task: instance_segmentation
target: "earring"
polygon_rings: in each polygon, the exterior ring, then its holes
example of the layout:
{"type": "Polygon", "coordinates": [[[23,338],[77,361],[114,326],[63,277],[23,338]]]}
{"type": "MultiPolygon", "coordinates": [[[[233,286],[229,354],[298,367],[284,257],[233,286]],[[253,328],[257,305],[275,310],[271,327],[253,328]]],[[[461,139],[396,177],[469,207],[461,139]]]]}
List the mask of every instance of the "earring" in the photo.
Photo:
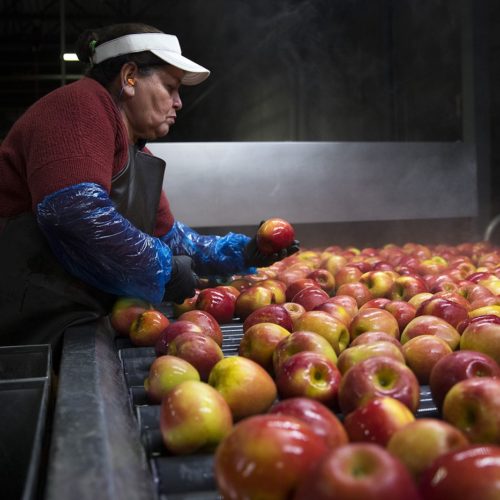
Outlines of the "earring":
{"type": "Polygon", "coordinates": [[[128,78],[127,81],[128,85],[133,86],[131,87],[135,86],[135,79],[131,78],[128,78]]]}

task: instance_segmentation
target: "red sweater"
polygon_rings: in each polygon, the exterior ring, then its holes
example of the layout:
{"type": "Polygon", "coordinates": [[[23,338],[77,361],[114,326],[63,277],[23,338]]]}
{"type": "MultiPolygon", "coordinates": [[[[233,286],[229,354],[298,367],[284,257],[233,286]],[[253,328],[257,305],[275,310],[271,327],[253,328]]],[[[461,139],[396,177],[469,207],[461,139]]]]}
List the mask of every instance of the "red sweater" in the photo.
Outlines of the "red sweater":
{"type": "MultiPolygon", "coordinates": [[[[84,79],[59,88],[43,97],[27,110],[14,125],[0,147],[0,217],[8,217],[35,210],[36,206],[46,196],[63,188],[85,182],[100,184],[109,194],[112,177],[123,168],[127,160],[128,142],[127,132],[120,112],[107,90],[97,82],[89,78],[84,79]]],[[[173,219],[166,196],[162,191],[155,231],[155,236],[163,236],[172,227],[173,219]]]]}

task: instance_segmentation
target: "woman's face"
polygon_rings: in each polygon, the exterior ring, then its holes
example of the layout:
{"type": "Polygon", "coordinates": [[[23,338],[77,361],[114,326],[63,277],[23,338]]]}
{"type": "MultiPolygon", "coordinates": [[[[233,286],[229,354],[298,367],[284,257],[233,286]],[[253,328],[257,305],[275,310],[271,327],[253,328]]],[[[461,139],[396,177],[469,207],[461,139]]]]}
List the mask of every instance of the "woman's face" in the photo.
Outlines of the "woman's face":
{"type": "Polygon", "coordinates": [[[146,75],[136,74],[133,94],[126,97],[121,103],[121,107],[129,133],[129,138],[133,144],[140,139],[152,140],[160,138],[168,134],[170,128],[175,122],[178,112],[182,107],[182,102],[179,93],[179,89],[184,72],[172,66],[166,65],[153,68],[152,72],[146,75]]]}

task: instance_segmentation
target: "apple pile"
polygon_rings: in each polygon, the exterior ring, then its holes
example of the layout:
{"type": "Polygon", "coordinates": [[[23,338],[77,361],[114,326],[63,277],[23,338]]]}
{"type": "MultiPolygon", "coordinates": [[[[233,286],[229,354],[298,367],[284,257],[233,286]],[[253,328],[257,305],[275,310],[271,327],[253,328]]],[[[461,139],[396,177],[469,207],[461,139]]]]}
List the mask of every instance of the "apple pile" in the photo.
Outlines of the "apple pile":
{"type": "Polygon", "coordinates": [[[117,301],[110,320],[119,335],[128,335],[136,346],[154,346],[157,357],[144,384],[152,403],[162,405],[161,429],[166,448],[173,453],[190,453],[210,449],[215,451],[215,475],[220,492],[229,498],[333,498],[374,498],[494,498],[499,497],[500,453],[500,249],[483,242],[449,246],[429,246],[412,243],[364,249],[334,247],[301,251],[251,275],[235,276],[224,285],[198,290],[195,297],[174,308],[175,319],[162,318],[152,306],[130,298],[117,301]],[[209,410],[199,409],[213,419],[197,434],[188,423],[181,433],[168,416],[182,413],[180,404],[191,404],[197,412],[195,389],[212,403],[209,410]],[[239,321],[243,329],[238,355],[224,357],[220,324],[239,321]],[[441,418],[416,418],[422,385],[428,385],[441,418]],[[455,481],[441,477],[443,470],[460,475],[455,481]],[[197,441],[180,444],[182,434],[197,441]],[[185,388],[176,399],[173,395],[178,386],[185,388]]]}

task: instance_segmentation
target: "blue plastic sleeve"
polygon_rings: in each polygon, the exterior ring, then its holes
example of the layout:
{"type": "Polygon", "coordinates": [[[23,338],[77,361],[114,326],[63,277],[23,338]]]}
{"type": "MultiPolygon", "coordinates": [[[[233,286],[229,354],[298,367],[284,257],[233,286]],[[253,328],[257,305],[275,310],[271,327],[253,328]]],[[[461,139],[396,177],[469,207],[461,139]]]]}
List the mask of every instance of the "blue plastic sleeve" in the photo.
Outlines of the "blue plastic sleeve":
{"type": "Polygon", "coordinates": [[[164,242],[141,231],[134,226],[116,210],[106,191],[99,185],[92,183],[83,183],[60,190],[46,197],[37,205],[37,220],[55,255],[66,270],[83,281],[104,291],[119,296],[131,296],[141,298],[155,304],[161,303],[171,272],[172,253],[164,242]]]}
{"type": "Polygon", "coordinates": [[[188,255],[194,260],[196,273],[203,276],[227,276],[237,273],[254,273],[257,268],[246,266],[244,254],[245,248],[251,238],[243,234],[235,233],[229,233],[223,236],[202,235],[180,221],[175,221],[173,227],[162,239],[170,248],[174,255],[188,255]]]}

